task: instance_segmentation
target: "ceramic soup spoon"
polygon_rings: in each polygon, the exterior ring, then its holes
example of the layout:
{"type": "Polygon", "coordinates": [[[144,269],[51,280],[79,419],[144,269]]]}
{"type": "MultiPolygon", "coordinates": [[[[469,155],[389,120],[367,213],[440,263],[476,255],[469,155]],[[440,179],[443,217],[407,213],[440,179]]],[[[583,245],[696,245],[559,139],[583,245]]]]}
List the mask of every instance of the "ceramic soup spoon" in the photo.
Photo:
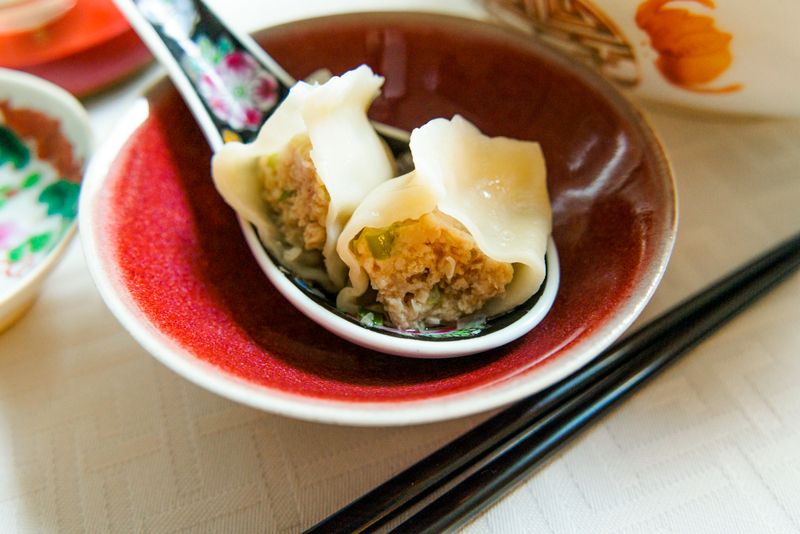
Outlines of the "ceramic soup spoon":
{"type": "MultiPolygon", "coordinates": [[[[214,152],[231,139],[247,143],[253,140],[270,114],[287,95],[295,82],[251,37],[232,31],[208,6],[197,0],[114,0],[154,55],[165,68],[199,124],[214,152]],[[246,76],[226,76],[214,66],[222,58],[237,62],[246,76]]],[[[419,331],[405,331],[381,324],[372,317],[354,317],[336,308],[336,297],[298,277],[277,262],[265,249],[251,223],[239,217],[246,240],[256,259],[270,280],[283,295],[304,314],[328,330],[356,344],[390,354],[426,358],[438,358],[468,355],[500,346],[527,334],[547,314],[555,298],[559,280],[558,260],[553,240],[549,238],[546,258],[546,278],[538,292],[525,303],[501,315],[487,318],[479,315],[467,317],[455,324],[419,331]]],[[[410,162],[407,132],[385,125],[373,123],[377,132],[384,139],[402,167],[410,162]]]]}

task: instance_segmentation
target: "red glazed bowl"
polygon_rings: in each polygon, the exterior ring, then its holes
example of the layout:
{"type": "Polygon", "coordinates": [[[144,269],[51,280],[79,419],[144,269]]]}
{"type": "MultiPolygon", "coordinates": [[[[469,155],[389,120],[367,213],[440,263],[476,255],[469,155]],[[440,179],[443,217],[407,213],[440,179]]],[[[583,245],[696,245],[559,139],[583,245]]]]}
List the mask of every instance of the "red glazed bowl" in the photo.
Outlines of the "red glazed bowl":
{"type": "Polygon", "coordinates": [[[663,274],[675,239],[677,214],[675,186],[663,150],[645,120],[610,84],[571,60],[534,41],[485,23],[436,14],[373,13],[327,17],[292,23],[260,32],[256,40],[298,80],[323,66],[338,74],[365,63],[387,78],[382,93],[369,112],[374,119],[409,130],[434,118],[462,114],[485,133],[539,141],[543,147],[554,214],[554,235],[561,264],[561,286],[551,312],[526,336],[501,348],[466,357],[443,360],[418,360],[372,352],[335,337],[293,308],[269,283],[245,244],[236,216],[215,191],[209,174],[210,149],[174,87],[166,80],[153,87],[119,126],[114,136],[98,151],[85,178],[80,209],[81,233],[89,267],[102,296],[118,319],[150,353],[187,379],[233,400],[276,413],[309,420],[358,425],[395,425],[428,422],[473,414],[508,404],[551,385],[591,360],[624,332],[645,306],[663,274]]]}

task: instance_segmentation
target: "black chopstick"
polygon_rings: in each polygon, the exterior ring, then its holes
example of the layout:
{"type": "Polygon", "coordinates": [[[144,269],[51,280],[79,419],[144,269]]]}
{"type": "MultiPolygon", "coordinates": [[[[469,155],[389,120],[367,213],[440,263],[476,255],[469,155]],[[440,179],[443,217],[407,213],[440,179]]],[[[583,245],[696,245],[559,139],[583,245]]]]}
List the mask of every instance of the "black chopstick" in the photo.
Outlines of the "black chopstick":
{"type": "Polygon", "coordinates": [[[561,382],[538,394],[518,402],[430,455],[309,529],[306,534],[372,532],[466,471],[491,457],[491,461],[401,524],[392,533],[440,533],[460,527],[498,499],[572,439],[641,387],[668,365],[707,337],[773,287],[800,267],[800,238],[798,234],[707,288],[607,349],[589,364],[561,382]]]}

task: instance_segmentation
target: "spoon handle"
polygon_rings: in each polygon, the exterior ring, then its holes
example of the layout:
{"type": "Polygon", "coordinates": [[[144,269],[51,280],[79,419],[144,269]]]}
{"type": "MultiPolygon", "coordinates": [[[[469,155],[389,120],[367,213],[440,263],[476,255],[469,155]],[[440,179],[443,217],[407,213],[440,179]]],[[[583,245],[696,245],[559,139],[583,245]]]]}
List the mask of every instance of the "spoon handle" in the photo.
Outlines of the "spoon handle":
{"type": "Polygon", "coordinates": [[[256,135],[260,128],[280,102],[284,99],[295,82],[250,36],[234,32],[207,6],[199,0],[115,0],[116,4],[152,53],[165,68],[195,117],[214,152],[231,139],[249,143],[256,135]]]}

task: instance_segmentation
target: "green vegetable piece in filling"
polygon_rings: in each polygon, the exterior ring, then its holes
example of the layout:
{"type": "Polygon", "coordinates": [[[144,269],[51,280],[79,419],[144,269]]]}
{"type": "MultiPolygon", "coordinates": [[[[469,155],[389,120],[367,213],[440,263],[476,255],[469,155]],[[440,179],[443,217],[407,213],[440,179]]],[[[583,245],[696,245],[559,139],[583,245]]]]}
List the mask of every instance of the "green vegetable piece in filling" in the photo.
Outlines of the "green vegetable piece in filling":
{"type": "Polygon", "coordinates": [[[270,155],[267,160],[267,164],[270,168],[274,170],[277,169],[279,157],[278,153],[273,153],[275,154],[270,155]]]}
{"type": "Polygon", "coordinates": [[[442,299],[441,293],[438,284],[435,284],[431,289],[427,300],[427,304],[431,306],[438,304],[442,299]]]}
{"type": "Polygon", "coordinates": [[[358,316],[361,322],[368,325],[373,326],[383,326],[384,323],[383,314],[379,312],[373,311],[363,307],[358,307],[358,316]]]}
{"type": "Polygon", "coordinates": [[[382,228],[365,228],[363,235],[374,259],[379,260],[387,259],[392,256],[392,246],[395,236],[394,232],[397,228],[397,224],[382,228]]]}
{"type": "Polygon", "coordinates": [[[297,191],[291,190],[286,190],[284,191],[283,191],[279,198],[278,202],[280,203],[284,202],[295,195],[297,191]]]}

